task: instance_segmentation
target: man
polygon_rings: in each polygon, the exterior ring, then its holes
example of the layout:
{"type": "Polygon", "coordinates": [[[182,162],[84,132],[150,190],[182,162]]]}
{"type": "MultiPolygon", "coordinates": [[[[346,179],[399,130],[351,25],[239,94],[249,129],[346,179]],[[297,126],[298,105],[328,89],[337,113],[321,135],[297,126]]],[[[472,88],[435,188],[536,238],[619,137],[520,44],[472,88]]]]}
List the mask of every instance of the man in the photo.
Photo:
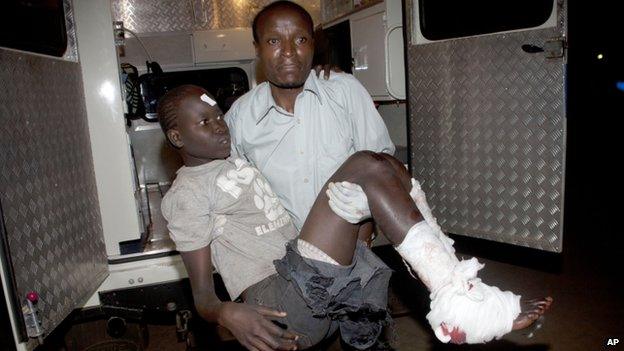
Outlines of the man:
{"type": "MultiPolygon", "coordinates": [[[[255,165],[268,180],[286,209],[290,213],[297,228],[301,229],[317,195],[327,180],[350,155],[360,150],[369,150],[393,154],[395,149],[391,141],[386,128],[369,95],[361,84],[351,75],[333,72],[328,80],[319,79],[311,69],[314,52],[313,25],[310,15],[299,5],[286,1],[277,1],[267,6],[258,13],[253,22],[254,45],[263,71],[268,81],[259,85],[236,101],[225,117],[232,134],[232,155],[245,158],[255,165]]],[[[366,236],[372,230],[370,225],[363,228],[361,238],[366,236]]]]}

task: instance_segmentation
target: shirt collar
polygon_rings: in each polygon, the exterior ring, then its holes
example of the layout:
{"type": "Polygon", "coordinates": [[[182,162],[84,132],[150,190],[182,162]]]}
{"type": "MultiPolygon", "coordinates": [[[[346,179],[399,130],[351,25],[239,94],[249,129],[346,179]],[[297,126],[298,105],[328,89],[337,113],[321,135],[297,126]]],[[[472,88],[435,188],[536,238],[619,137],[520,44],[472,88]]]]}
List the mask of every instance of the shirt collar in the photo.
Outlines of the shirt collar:
{"type": "MultiPolygon", "coordinates": [[[[259,107],[254,114],[256,117],[256,124],[260,123],[267,115],[271,109],[278,107],[271,93],[270,85],[267,81],[264,90],[258,97],[266,102],[264,104],[260,103],[255,106],[259,106],[259,107]]],[[[318,84],[318,79],[314,70],[312,70],[308,76],[304,84],[302,93],[305,93],[307,91],[312,93],[316,96],[322,106],[323,100],[319,91],[318,84]]]]}

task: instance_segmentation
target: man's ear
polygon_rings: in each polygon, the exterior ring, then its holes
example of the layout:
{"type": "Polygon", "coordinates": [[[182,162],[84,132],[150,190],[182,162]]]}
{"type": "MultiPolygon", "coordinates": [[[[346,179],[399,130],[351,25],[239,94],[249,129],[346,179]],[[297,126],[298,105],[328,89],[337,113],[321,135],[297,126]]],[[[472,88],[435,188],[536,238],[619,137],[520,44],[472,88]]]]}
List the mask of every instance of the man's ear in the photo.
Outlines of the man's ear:
{"type": "Polygon", "coordinates": [[[169,129],[166,134],[168,140],[171,144],[177,148],[180,148],[184,146],[184,145],[181,139],[179,131],[175,129],[169,129]]]}
{"type": "Polygon", "coordinates": [[[253,43],[255,51],[256,57],[259,57],[259,46],[258,44],[254,39],[253,43]]]}

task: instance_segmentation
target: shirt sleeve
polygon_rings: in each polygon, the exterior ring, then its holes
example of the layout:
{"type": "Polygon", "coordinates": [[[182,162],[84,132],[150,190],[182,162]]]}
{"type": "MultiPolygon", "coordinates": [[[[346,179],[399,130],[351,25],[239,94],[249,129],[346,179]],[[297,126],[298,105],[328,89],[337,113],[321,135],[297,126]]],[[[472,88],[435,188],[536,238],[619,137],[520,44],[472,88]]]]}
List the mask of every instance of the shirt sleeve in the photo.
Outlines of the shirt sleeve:
{"type": "Polygon", "coordinates": [[[356,151],[365,150],[369,150],[394,155],[395,147],[390,138],[386,125],[375,107],[372,99],[369,94],[359,81],[349,74],[345,79],[346,85],[346,98],[347,108],[352,123],[354,147],[356,151]]]}
{"type": "Polygon", "coordinates": [[[196,195],[191,189],[185,188],[178,189],[172,188],[168,192],[163,200],[161,208],[163,215],[167,221],[167,227],[171,238],[174,242],[178,251],[190,251],[199,249],[208,246],[216,236],[215,220],[216,216],[211,212],[211,206],[206,198],[196,195]]]}
{"type": "Polygon", "coordinates": [[[240,108],[239,100],[235,101],[234,103],[225,115],[225,121],[228,127],[231,141],[230,142],[231,149],[230,158],[239,158],[246,159],[245,155],[242,148],[240,144],[241,140],[241,131],[238,125],[239,120],[239,116],[238,116],[240,108]]]}

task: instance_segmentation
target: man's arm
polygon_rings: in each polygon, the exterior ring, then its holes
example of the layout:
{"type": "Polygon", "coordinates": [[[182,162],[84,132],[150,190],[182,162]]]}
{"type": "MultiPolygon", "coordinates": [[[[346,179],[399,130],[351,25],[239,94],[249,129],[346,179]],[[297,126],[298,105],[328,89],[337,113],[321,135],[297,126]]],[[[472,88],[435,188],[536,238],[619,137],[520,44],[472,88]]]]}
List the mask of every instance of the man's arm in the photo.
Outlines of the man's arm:
{"type": "Polygon", "coordinates": [[[230,134],[231,141],[230,142],[231,147],[230,158],[239,158],[246,159],[244,152],[240,146],[240,129],[237,125],[239,116],[238,115],[240,107],[240,98],[232,105],[230,109],[225,115],[224,119],[228,127],[230,134]]]}
{"type": "Polygon", "coordinates": [[[219,300],[215,293],[213,280],[210,247],[208,246],[193,251],[180,252],[190,279],[195,306],[200,316],[209,322],[216,323],[228,329],[241,344],[248,349],[265,351],[278,350],[295,350],[297,336],[280,328],[268,319],[272,317],[284,317],[286,313],[270,309],[265,307],[232,302],[223,302],[219,300]]]}
{"type": "Polygon", "coordinates": [[[379,114],[370,95],[358,80],[351,76],[346,76],[345,80],[347,107],[350,115],[353,131],[353,139],[355,151],[365,150],[369,150],[377,152],[382,152],[393,155],[395,151],[395,147],[391,140],[386,126],[383,120],[379,114]]]}

